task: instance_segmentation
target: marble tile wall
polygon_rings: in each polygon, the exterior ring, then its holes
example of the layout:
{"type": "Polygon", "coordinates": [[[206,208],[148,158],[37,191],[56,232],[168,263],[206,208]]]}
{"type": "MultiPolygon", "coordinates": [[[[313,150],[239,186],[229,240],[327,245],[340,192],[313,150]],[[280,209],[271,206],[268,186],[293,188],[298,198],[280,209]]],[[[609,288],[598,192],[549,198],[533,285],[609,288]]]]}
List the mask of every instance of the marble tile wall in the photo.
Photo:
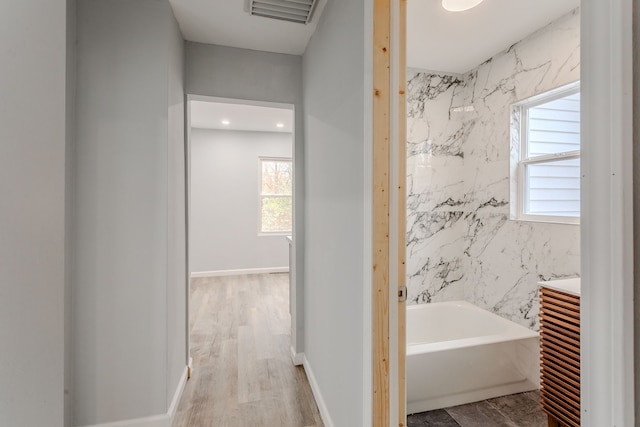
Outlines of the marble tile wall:
{"type": "Polygon", "coordinates": [[[579,226],[509,220],[510,177],[509,107],[512,103],[579,79],[579,12],[574,11],[490,59],[464,75],[452,75],[408,71],[407,166],[407,267],[409,304],[464,299],[532,329],[537,329],[537,281],[579,275],[579,226]]]}

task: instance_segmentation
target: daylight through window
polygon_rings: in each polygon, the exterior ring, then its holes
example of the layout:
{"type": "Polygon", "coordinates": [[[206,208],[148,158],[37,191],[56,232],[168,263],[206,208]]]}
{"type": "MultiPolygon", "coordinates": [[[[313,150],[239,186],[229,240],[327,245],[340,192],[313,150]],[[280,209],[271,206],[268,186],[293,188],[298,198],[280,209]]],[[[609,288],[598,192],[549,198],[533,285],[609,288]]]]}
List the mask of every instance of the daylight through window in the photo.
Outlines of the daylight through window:
{"type": "Polygon", "coordinates": [[[283,234],[291,233],[292,227],[292,163],[291,159],[276,158],[260,158],[261,173],[260,192],[260,233],[283,234]]]}
{"type": "Polygon", "coordinates": [[[511,170],[518,175],[511,182],[517,182],[517,191],[511,194],[517,198],[517,208],[515,213],[512,208],[512,217],[518,219],[578,223],[580,214],[580,99],[579,84],[575,83],[559,89],[543,94],[516,104],[512,107],[512,145],[515,141],[516,147],[512,146],[519,154],[518,164],[511,170]]]}

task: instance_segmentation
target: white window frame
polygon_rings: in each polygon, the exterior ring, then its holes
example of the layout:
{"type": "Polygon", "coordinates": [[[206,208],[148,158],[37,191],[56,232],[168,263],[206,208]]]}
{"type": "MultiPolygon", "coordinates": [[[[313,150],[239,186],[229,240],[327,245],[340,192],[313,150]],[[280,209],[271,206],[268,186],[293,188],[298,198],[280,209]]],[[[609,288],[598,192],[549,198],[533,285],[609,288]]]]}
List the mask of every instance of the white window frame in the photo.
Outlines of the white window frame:
{"type": "MultiPolygon", "coordinates": [[[[263,177],[262,168],[263,162],[267,161],[290,162],[293,168],[293,159],[290,157],[261,157],[258,158],[259,174],[258,201],[258,236],[288,236],[292,235],[293,230],[291,229],[287,231],[278,231],[270,232],[262,230],[262,202],[263,198],[280,197],[290,197],[292,204],[292,221],[293,219],[293,187],[291,194],[263,195],[262,192],[262,183],[263,177]]],[[[293,184],[293,175],[292,177],[292,186],[293,184]]]]}
{"type": "Polygon", "coordinates": [[[534,215],[525,213],[525,204],[527,181],[525,172],[528,165],[580,158],[580,150],[576,150],[530,158],[527,156],[528,148],[528,110],[539,105],[580,92],[580,82],[577,81],[512,104],[510,113],[511,123],[511,191],[510,216],[512,220],[569,224],[579,225],[581,217],[544,215],[534,215]]]}

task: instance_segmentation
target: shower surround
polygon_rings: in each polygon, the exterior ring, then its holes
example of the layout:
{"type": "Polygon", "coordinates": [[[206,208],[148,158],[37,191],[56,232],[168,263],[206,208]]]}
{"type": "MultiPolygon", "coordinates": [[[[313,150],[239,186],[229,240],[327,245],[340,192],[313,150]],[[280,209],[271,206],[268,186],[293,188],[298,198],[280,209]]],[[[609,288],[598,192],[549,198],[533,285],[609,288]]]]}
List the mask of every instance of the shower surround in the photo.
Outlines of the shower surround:
{"type": "Polygon", "coordinates": [[[464,75],[453,75],[408,71],[407,98],[407,190],[407,254],[408,300],[410,304],[457,300],[463,299],[531,329],[538,329],[537,281],[580,275],[579,226],[571,225],[510,220],[510,105],[520,100],[578,80],[580,47],[579,14],[576,10],[538,31],[464,75]]]}

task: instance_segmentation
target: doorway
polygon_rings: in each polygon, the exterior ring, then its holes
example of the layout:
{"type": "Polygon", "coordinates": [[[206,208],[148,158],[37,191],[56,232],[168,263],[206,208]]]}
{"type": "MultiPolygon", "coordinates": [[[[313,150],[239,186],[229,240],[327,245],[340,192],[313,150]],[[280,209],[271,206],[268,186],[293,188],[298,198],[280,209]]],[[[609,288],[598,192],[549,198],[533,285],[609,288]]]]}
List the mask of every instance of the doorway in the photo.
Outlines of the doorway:
{"type": "Polygon", "coordinates": [[[189,151],[189,229],[190,235],[189,268],[193,277],[280,272],[288,272],[288,246],[285,238],[293,234],[293,111],[289,108],[197,100],[191,100],[189,104],[190,116],[189,151]]]}
{"type": "MultiPolygon", "coordinates": [[[[186,95],[185,112],[185,151],[187,231],[187,284],[189,284],[192,276],[225,275],[240,273],[267,273],[288,271],[290,279],[291,350],[294,360],[300,346],[297,342],[302,335],[297,308],[301,306],[301,295],[297,290],[296,272],[297,214],[299,210],[295,174],[296,167],[302,160],[297,158],[295,147],[295,110],[293,105],[287,104],[193,95],[186,95]],[[261,246],[258,251],[252,252],[250,260],[237,261],[244,254],[240,246],[235,247],[235,261],[226,253],[227,249],[219,245],[216,249],[227,258],[227,262],[207,266],[206,261],[198,265],[193,265],[192,242],[192,160],[193,127],[203,131],[197,137],[205,155],[221,160],[207,143],[207,139],[221,132],[240,132],[223,141],[234,151],[234,156],[242,162],[247,173],[238,175],[231,160],[225,167],[231,166],[230,170],[245,182],[245,195],[242,199],[246,230],[241,231],[253,242],[261,246]],[[262,229],[262,193],[261,184],[263,160],[291,160],[290,193],[291,214],[283,226],[288,222],[289,230],[262,229]],[[244,143],[242,148],[233,143],[239,135],[244,143]],[[268,253],[270,249],[279,251],[279,257],[274,258],[268,253]],[[291,248],[285,246],[283,251],[281,243],[287,243],[288,236],[291,248]],[[259,137],[258,145],[246,142],[255,140],[259,137]],[[264,253],[271,257],[267,262],[263,258],[264,253]],[[196,106],[195,117],[192,108],[196,106]],[[197,120],[194,127],[191,120],[197,120]]],[[[234,200],[239,198],[234,189],[234,185],[217,186],[226,197],[234,200]]],[[[235,235],[224,230],[227,241],[232,241],[235,235]]],[[[204,228],[211,238],[216,238],[214,230],[204,228]]],[[[207,181],[207,167],[202,167],[205,175],[202,180],[204,186],[207,181]]],[[[230,216],[235,220],[231,212],[227,211],[227,220],[230,216]]],[[[215,149],[224,149],[219,143],[215,149]]],[[[187,354],[189,354],[189,343],[187,339],[187,354]]],[[[187,299],[189,295],[189,285],[187,285],[187,299]]]]}
{"type": "MultiPolygon", "coordinates": [[[[286,324],[286,353],[290,365],[297,362],[295,337],[299,331],[296,311],[298,296],[295,287],[295,228],[296,194],[294,174],[296,159],[294,146],[295,116],[293,105],[187,95],[185,150],[186,154],[187,210],[187,282],[188,318],[193,322],[213,322],[212,318],[195,311],[216,310],[216,305],[201,299],[215,298],[220,305],[236,306],[225,318],[232,323],[250,322],[261,313],[261,305],[250,291],[253,285],[256,291],[272,284],[274,292],[273,298],[265,298],[265,303],[274,303],[275,318],[263,319],[262,324],[278,331],[277,339],[282,342],[282,317],[291,318],[286,324]],[[205,282],[228,291],[216,294],[207,292],[205,282]],[[229,294],[236,297],[228,301],[229,294]]],[[[196,344],[190,335],[186,347],[190,368],[194,369],[191,351],[196,344]]],[[[268,334],[259,334],[262,344],[268,334]]],[[[238,355],[248,352],[239,350],[238,355]]]]}
{"type": "Polygon", "coordinates": [[[581,80],[583,94],[582,133],[588,148],[584,149],[581,176],[583,184],[581,225],[581,275],[583,279],[583,299],[582,316],[584,322],[582,356],[584,371],[583,389],[584,425],[632,425],[634,417],[633,377],[622,373],[633,371],[633,280],[632,219],[632,142],[631,89],[632,85],[631,48],[632,7],[630,1],[622,0],[605,4],[586,0],[582,2],[580,19],[582,30],[580,48],[583,53],[581,80]],[[609,121],[600,119],[607,116],[616,110],[616,120],[609,121]],[[595,140],[608,141],[598,145],[595,140]]]}

